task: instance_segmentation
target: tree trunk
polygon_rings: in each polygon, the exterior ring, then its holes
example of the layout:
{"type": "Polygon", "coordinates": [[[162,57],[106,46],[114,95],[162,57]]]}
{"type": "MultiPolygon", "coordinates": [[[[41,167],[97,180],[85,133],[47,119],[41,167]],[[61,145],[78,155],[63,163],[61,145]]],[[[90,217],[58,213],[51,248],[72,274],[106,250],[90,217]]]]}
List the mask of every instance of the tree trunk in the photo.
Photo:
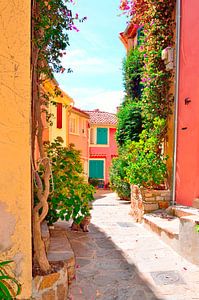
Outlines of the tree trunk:
{"type": "Polygon", "coordinates": [[[41,225],[39,219],[39,214],[38,212],[34,212],[33,217],[33,234],[34,252],[34,258],[38,263],[42,271],[46,272],[50,269],[50,265],[47,258],[46,253],[45,245],[42,239],[41,234],[41,225]]]}

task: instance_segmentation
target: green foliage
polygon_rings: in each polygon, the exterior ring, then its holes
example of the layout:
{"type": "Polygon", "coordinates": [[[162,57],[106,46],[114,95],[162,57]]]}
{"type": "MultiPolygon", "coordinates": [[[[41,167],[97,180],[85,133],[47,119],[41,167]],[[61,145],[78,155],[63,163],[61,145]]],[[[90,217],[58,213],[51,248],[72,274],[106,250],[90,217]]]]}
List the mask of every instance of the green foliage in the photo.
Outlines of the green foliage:
{"type": "Polygon", "coordinates": [[[126,169],[128,165],[127,152],[125,147],[121,148],[120,149],[119,157],[115,158],[112,160],[112,164],[110,170],[110,186],[112,190],[117,192],[118,196],[122,199],[130,199],[130,185],[126,178],[127,177],[126,170],[126,169]]]}
{"type": "Polygon", "coordinates": [[[46,149],[49,157],[51,161],[52,175],[51,183],[54,185],[54,190],[49,196],[48,200],[49,206],[49,210],[46,219],[50,225],[55,222],[60,218],[62,220],[66,220],[73,219],[76,224],[80,223],[84,217],[90,215],[91,203],[93,199],[94,190],[93,186],[87,183],[82,172],[83,172],[83,168],[81,162],[80,156],[80,152],[71,145],[67,148],[62,146],[62,138],[58,138],[53,142],[46,145],[46,149]]]}
{"type": "Polygon", "coordinates": [[[135,100],[133,101],[140,99],[141,95],[141,80],[143,69],[143,53],[139,50],[138,46],[137,48],[131,50],[128,54],[126,58],[123,63],[123,74],[125,91],[127,100],[135,100]]]}
{"type": "Polygon", "coordinates": [[[121,9],[128,12],[128,14],[132,19],[133,23],[139,25],[139,45],[129,53],[124,64],[123,63],[126,96],[120,114],[118,114],[118,126],[117,137],[119,145],[125,145],[128,154],[127,159],[128,163],[126,169],[127,177],[130,183],[150,188],[155,188],[165,183],[167,177],[166,158],[163,154],[162,147],[167,131],[167,119],[171,111],[173,100],[173,96],[170,92],[171,83],[173,79],[173,74],[172,70],[167,70],[164,62],[161,57],[162,50],[168,47],[172,47],[174,39],[174,14],[175,0],[162,1],[160,0],[139,0],[131,1],[125,0],[121,2],[121,9]],[[133,136],[133,130],[138,129],[133,127],[136,121],[135,116],[127,113],[124,106],[130,101],[137,103],[141,111],[142,119],[142,131],[140,135],[135,138],[133,136]],[[132,131],[129,135],[129,131],[132,122],[132,131]],[[142,84],[142,90],[139,89],[142,84]],[[129,136],[132,137],[130,142],[129,136]]]}
{"type": "Polygon", "coordinates": [[[133,142],[129,143],[127,147],[128,151],[128,159],[129,163],[126,169],[127,177],[130,183],[133,184],[149,188],[154,188],[164,184],[167,173],[166,163],[167,157],[163,156],[161,147],[162,147],[160,136],[161,132],[164,130],[165,124],[164,119],[156,118],[153,123],[154,126],[152,131],[143,130],[140,136],[139,142],[133,142]]]}
{"type": "MultiPolygon", "coordinates": [[[[69,0],[56,0],[50,1],[36,0],[35,5],[33,11],[33,23],[34,31],[33,44],[39,49],[38,58],[39,61],[42,62],[39,66],[38,70],[40,74],[45,74],[49,77],[53,77],[52,71],[57,72],[62,72],[63,74],[64,69],[61,62],[61,57],[65,54],[64,50],[69,46],[69,39],[68,32],[72,30],[78,31],[77,27],[73,24],[77,20],[83,22],[86,18],[79,19],[78,14],[73,16],[70,6],[73,1],[69,0]]],[[[69,73],[72,70],[68,69],[69,73]]]]}
{"type": "Polygon", "coordinates": [[[119,146],[123,146],[127,141],[138,141],[139,139],[139,134],[141,133],[142,129],[142,125],[141,110],[137,103],[131,102],[127,102],[127,103],[122,105],[117,115],[118,119],[116,135],[116,139],[119,146]]]}
{"type": "Polygon", "coordinates": [[[195,226],[196,232],[199,233],[199,224],[198,224],[196,225],[195,226]]]}
{"type": "Polygon", "coordinates": [[[0,261],[0,299],[3,300],[8,300],[13,299],[21,293],[21,286],[19,282],[13,277],[10,276],[8,270],[8,265],[13,262],[11,261],[0,261]]]}

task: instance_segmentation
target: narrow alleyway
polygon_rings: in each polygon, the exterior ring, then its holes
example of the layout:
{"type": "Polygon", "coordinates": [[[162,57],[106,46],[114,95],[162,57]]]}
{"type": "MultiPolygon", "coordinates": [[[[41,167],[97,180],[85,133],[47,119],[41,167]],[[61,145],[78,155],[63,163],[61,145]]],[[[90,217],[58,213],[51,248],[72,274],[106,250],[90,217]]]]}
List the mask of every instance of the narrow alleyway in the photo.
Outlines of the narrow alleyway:
{"type": "Polygon", "coordinates": [[[166,245],[158,239],[158,237],[146,229],[142,225],[134,223],[132,217],[128,214],[130,209],[128,201],[122,201],[117,199],[115,193],[106,193],[99,195],[94,203],[92,214],[92,222],[89,233],[75,232],[68,231],[68,236],[76,257],[76,280],[71,285],[68,299],[73,300],[93,300],[97,299],[110,300],[118,299],[119,300],[184,300],[199,299],[199,268],[186,261],[166,245]]]}

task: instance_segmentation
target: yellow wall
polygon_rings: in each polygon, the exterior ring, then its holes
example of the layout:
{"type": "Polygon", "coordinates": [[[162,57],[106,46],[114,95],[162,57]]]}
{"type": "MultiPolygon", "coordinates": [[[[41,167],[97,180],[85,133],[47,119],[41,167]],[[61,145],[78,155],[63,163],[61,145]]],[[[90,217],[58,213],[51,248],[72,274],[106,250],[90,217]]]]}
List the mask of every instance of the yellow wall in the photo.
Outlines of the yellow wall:
{"type": "Polygon", "coordinates": [[[57,128],[56,111],[56,106],[51,104],[50,107],[50,113],[52,113],[52,117],[51,119],[53,124],[51,125],[53,126],[49,126],[49,139],[51,142],[56,138],[59,136],[60,137],[62,137],[63,141],[64,141],[63,146],[67,146],[68,144],[68,111],[70,107],[64,107],[63,105],[62,112],[62,127],[61,129],[57,128]]]}
{"type": "Polygon", "coordinates": [[[69,132],[68,128],[69,120],[69,112],[74,103],[74,100],[63,91],[60,89],[56,80],[49,80],[44,83],[44,89],[51,94],[50,101],[51,101],[49,107],[49,112],[51,115],[51,120],[52,124],[49,128],[49,138],[50,142],[51,142],[58,137],[62,137],[63,141],[64,141],[63,146],[67,146],[69,143],[69,132]],[[57,112],[56,103],[61,103],[63,104],[62,111],[62,128],[57,128],[57,112]],[[55,95],[54,91],[55,87],[59,91],[60,95],[55,95]]]}
{"type": "Polygon", "coordinates": [[[22,299],[30,299],[31,291],[32,267],[31,263],[32,259],[31,246],[31,183],[30,160],[30,115],[31,93],[30,68],[30,21],[31,1],[27,0],[19,0],[5,1],[1,0],[0,3],[0,100],[0,199],[0,260],[7,259],[14,259],[13,267],[15,274],[22,284],[22,299]]]}

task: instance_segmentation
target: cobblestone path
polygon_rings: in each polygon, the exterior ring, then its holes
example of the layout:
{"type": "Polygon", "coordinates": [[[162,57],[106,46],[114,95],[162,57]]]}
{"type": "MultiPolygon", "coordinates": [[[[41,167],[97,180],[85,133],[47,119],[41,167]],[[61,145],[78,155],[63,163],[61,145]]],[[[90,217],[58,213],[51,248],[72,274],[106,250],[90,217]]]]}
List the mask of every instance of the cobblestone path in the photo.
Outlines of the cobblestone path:
{"type": "Polygon", "coordinates": [[[68,231],[68,236],[76,257],[76,279],[70,287],[69,296],[70,300],[133,300],[186,300],[199,299],[199,268],[186,261],[161,241],[156,235],[145,229],[142,225],[134,223],[133,219],[129,214],[130,206],[127,201],[122,201],[117,199],[114,193],[101,194],[94,203],[92,214],[92,222],[89,233],[75,232],[68,231]]]}

